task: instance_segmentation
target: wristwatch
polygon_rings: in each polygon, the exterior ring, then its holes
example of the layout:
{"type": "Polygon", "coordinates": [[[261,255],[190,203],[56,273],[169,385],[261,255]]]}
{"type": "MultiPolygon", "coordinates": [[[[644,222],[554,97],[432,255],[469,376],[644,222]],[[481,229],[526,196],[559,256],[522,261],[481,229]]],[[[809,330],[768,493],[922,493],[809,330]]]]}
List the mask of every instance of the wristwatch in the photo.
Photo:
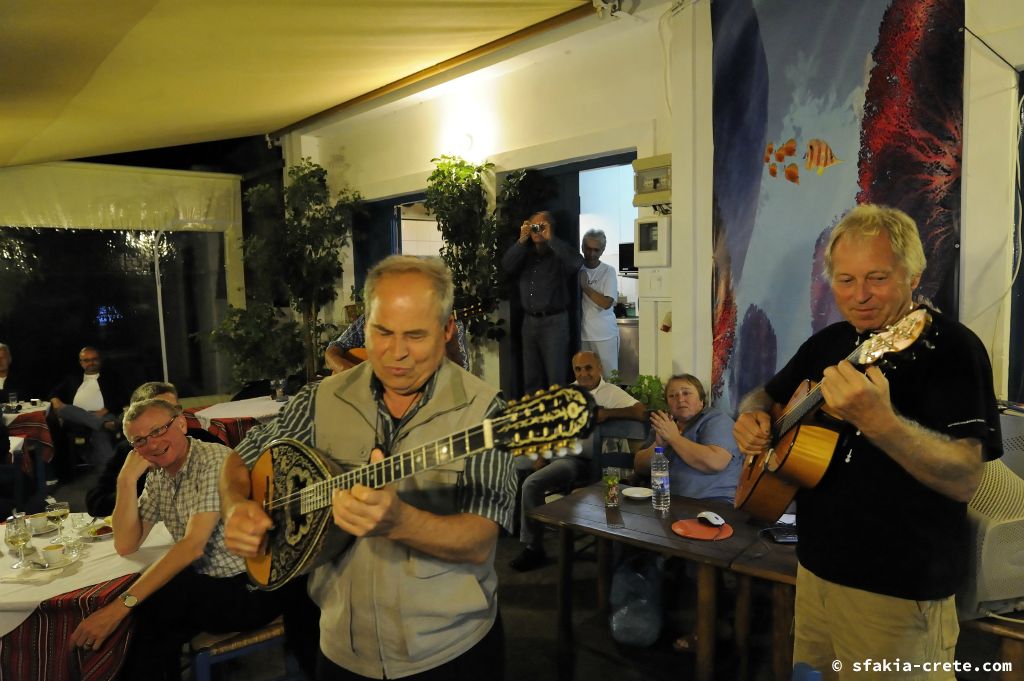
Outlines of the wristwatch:
{"type": "Polygon", "coordinates": [[[139,599],[135,596],[129,593],[124,593],[121,598],[122,602],[125,607],[130,609],[135,607],[139,603],[139,599]]]}

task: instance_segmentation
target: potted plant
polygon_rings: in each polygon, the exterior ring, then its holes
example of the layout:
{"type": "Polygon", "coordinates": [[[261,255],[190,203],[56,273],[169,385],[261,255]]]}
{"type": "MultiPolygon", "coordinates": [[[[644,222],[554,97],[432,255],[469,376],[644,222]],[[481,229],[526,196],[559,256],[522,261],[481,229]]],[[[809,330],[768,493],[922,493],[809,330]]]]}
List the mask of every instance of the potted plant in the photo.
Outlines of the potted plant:
{"type": "MultiPolygon", "coordinates": [[[[277,226],[263,235],[246,237],[245,252],[250,269],[259,273],[262,280],[279,284],[282,294],[299,319],[295,328],[302,346],[301,361],[307,381],[313,379],[319,366],[323,336],[336,328],[320,320],[321,309],[337,297],[337,286],[342,275],[341,250],[349,243],[353,214],[361,207],[361,195],[344,188],[333,200],[327,182],[327,170],[304,157],[300,163],[288,169],[289,182],[282,191],[264,184],[252,188],[245,193],[246,207],[251,214],[274,220],[277,226]]],[[[266,308],[272,304],[273,293],[263,286],[254,288],[262,298],[249,303],[246,310],[231,309],[214,335],[214,342],[234,355],[236,376],[265,372],[261,377],[279,377],[295,370],[285,347],[278,348],[280,355],[276,366],[264,366],[257,350],[249,343],[248,332],[258,321],[269,325],[262,327],[263,341],[273,347],[277,347],[276,336],[291,334],[291,328],[287,322],[269,316],[266,308]],[[239,367],[240,362],[251,367],[239,367]]]]}
{"type": "Polygon", "coordinates": [[[452,273],[455,284],[456,308],[462,308],[474,305],[484,314],[478,314],[466,319],[466,326],[471,340],[478,344],[487,338],[500,338],[503,331],[499,321],[492,320],[486,315],[497,307],[498,277],[495,256],[498,247],[495,215],[489,209],[482,176],[494,166],[489,163],[474,165],[460,157],[446,155],[432,159],[435,169],[428,179],[425,206],[434,215],[443,239],[440,255],[452,273]]]}

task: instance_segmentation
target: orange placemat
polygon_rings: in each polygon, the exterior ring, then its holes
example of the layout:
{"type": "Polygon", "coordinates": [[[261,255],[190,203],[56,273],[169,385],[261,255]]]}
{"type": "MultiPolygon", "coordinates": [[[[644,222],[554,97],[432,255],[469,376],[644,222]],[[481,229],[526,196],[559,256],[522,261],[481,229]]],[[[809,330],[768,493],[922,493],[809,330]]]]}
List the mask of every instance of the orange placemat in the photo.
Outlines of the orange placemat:
{"type": "Polygon", "coordinates": [[[672,524],[671,528],[676,534],[686,538],[709,541],[718,541],[726,539],[733,535],[733,527],[727,523],[721,526],[717,527],[709,525],[702,521],[697,519],[678,520],[672,524]]]}

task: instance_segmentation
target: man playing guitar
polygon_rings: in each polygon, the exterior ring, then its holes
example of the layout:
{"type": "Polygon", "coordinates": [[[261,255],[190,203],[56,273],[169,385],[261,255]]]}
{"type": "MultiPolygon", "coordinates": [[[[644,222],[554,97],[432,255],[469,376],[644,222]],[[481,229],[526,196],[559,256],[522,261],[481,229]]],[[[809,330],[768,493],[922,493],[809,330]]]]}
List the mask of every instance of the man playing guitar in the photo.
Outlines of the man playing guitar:
{"type": "MultiPolygon", "coordinates": [[[[308,591],[322,611],[316,679],[399,678],[502,678],[504,645],[498,609],[494,563],[499,527],[512,528],[515,499],[514,467],[508,453],[492,448],[482,454],[418,474],[377,489],[359,484],[333,493],[331,507],[334,525],[355,538],[347,552],[311,572],[308,591]]],[[[319,449],[342,466],[359,466],[384,460],[385,455],[436,441],[442,436],[477,425],[505,406],[499,392],[445,358],[445,345],[455,331],[450,317],[454,290],[450,272],[438,258],[392,256],[375,265],[366,280],[368,362],[305,387],[286,404],[277,420],[239,445],[238,455],[227,460],[222,479],[227,546],[241,555],[255,558],[272,522],[259,505],[248,499],[250,479],[244,461],[254,460],[272,439],[289,437],[319,449]]]]}
{"type": "MultiPolygon", "coordinates": [[[[891,371],[872,365],[862,372],[842,358],[865,337],[895,323],[915,306],[911,298],[926,264],[915,222],[900,210],[863,204],[850,211],[832,232],[825,254],[825,268],[837,307],[846,321],[834,324],[813,335],[778,374],[743,400],[733,434],[748,462],[772,445],[770,412],[785,404],[804,379],[819,380],[827,412],[849,424],[820,483],[797,493],[799,537],[794,662],[805,662],[834,679],[833,660],[843,663],[839,678],[853,678],[852,661],[899,658],[910,663],[952,662],[959,627],[952,595],[966,577],[968,544],[966,506],[979,484],[983,461],[1001,456],[1001,441],[989,359],[983,344],[965,326],[932,310],[933,349],[918,349],[913,360],[897,358],[891,371]]],[[[918,669],[899,678],[953,678],[952,672],[929,676],[918,669]]]]}

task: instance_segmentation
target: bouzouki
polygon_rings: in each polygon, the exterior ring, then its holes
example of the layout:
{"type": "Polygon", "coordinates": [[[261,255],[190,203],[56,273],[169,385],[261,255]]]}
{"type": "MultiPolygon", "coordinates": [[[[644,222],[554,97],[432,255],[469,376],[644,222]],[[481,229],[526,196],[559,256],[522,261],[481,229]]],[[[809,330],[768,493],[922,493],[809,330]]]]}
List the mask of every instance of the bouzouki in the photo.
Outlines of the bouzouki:
{"type": "MultiPolygon", "coordinates": [[[[736,492],[735,507],[746,511],[755,517],[774,522],[780,517],[801,487],[812,488],[818,484],[828,467],[843,432],[849,425],[821,409],[823,398],[819,385],[806,380],[796,391],[781,413],[776,415],[771,427],[772,445],[765,451],[745,458],[736,492]]],[[[876,363],[886,355],[900,352],[914,345],[929,329],[931,321],[930,313],[924,308],[912,311],[890,327],[870,337],[858,346],[845,359],[855,365],[864,367],[876,363]]]]}
{"type": "Polygon", "coordinates": [[[469,429],[371,464],[345,471],[333,460],[307,445],[292,439],[280,439],[270,442],[255,463],[250,474],[252,497],[272,519],[273,527],[268,534],[265,553],[246,560],[250,580],[260,589],[273,590],[342,553],[353,539],[333,524],[331,510],[332,492],[359,484],[377,488],[494,448],[503,449],[515,455],[565,455],[577,440],[589,434],[594,418],[594,401],[587,392],[572,386],[544,391],[509,404],[503,412],[469,429]]]}

